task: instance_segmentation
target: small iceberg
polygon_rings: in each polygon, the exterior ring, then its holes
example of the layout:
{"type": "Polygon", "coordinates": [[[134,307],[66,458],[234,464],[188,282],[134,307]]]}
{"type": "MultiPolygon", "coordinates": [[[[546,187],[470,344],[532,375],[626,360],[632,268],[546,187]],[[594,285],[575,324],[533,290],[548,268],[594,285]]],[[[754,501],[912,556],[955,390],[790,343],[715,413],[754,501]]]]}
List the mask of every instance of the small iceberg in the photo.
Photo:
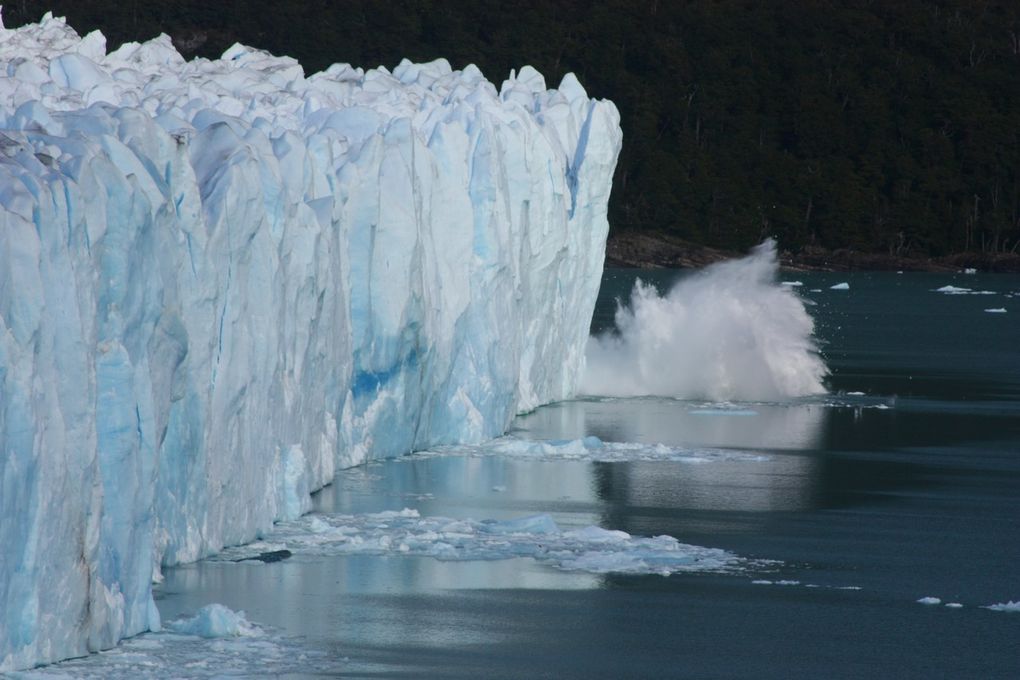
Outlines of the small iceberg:
{"type": "Polygon", "coordinates": [[[1005,313],[1008,311],[1004,308],[988,308],[990,309],[985,309],[984,312],[989,313],[1005,313]]]}
{"type": "Polygon", "coordinates": [[[799,281],[781,281],[781,285],[785,286],[794,287],[799,287],[803,286],[803,282],[799,281]]]}
{"type": "Polygon", "coordinates": [[[204,638],[249,637],[260,635],[258,629],[245,618],[244,612],[236,612],[221,604],[215,603],[206,606],[199,610],[194,617],[171,621],[166,624],[166,629],[179,634],[192,635],[204,638]]]}
{"type": "Polygon", "coordinates": [[[971,288],[958,287],[951,285],[947,285],[942,287],[934,290],[938,292],[945,294],[954,295],[967,294],[971,292],[971,288]]]}
{"type": "Polygon", "coordinates": [[[919,599],[916,602],[920,604],[932,606],[941,604],[941,599],[937,597],[926,596],[919,599]]]}
{"type": "Polygon", "coordinates": [[[986,606],[985,608],[994,611],[1008,612],[1015,613],[1020,613],[1020,601],[1010,601],[1003,603],[999,603],[986,606]]]}
{"type": "Polygon", "coordinates": [[[830,287],[831,290],[849,290],[849,282],[842,282],[837,284],[830,287]]]}

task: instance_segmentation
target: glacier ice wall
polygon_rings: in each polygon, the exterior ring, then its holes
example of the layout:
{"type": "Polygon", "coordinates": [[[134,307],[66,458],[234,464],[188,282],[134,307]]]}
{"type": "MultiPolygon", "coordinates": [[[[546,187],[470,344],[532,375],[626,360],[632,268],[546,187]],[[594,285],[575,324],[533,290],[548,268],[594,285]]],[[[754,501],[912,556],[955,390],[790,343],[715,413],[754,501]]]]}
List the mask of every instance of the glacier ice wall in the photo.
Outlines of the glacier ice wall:
{"type": "Polygon", "coordinates": [[[539,73],[527,66],[496,90],[474,66],[455,72],[445,60],[365,71],[340,64],[307,78],[296,61],[236,45],[217,60],[184,61],[165,36],[108,53],[101,33],[80,37],[60,19],[48,15],[38,24],[0,33],[0,546],[0,672],[82,654],[160,625],[150,588],[162,565],[193,560],[266,531],[276,519],[293,518],[309,507],[309,491],[328,483],[338,468],[439,443],[473,442],[502,433],[515,413],[570,395],[577,383],[603,261],[607,201],[621,136],[615,107],[589,98],[572,74],[550,91],[539,73]]]}

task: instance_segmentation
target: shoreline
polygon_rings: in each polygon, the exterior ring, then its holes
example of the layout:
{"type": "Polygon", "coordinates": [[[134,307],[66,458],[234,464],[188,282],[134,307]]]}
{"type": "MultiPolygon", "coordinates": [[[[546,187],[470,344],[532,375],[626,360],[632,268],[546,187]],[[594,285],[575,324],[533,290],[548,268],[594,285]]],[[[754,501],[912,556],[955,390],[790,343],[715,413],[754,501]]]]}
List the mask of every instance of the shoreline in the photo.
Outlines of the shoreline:
{"type": "MultiPolygon", "coordinates": [[[[781,268],[790,271],[890,271],[959,272],[972,267],[980,272],[1020,273],[1020,253],[962,253],[934,258],[861,252],[848,249],[833,250],[810,246],[797,251],[781,250],[779,254],[781,268]]],[[[605,263],[607,267],[628,267],[644,269],[667,268],[685,269],[703,267],[718,261],[742,257],[745,253],[700,245],[667,234],[653,233],[623,232],[610,235],[607,242],[605,263]]]]}

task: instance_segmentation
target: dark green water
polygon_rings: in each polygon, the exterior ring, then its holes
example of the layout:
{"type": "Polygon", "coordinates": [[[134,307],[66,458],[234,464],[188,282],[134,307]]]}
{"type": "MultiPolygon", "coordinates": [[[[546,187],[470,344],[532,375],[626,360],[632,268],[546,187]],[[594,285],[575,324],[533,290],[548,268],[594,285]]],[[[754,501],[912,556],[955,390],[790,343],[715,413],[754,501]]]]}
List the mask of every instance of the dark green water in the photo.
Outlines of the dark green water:
{"type": "MultiPolygon", "coordinates": [[[[1020,678],[1020,613],[990,611],[985,605],[1020,600],[1020,277],[987,275],[797,274],[800,295],[809,300],[829,369],[832,396],[750,406],[731,415],[669,399],[584,400],[551,405],[516,421],[514,435],[524,438],[576,438],[593,434],[607,441],[644,441],[696,447],[719,447],[762,454],[758,460],[722,460],[699,465],[659,461],[635,462],[538,461],[494,456],[417,458],[354,469],[316,497],[319,511],[353,513],[415,508],[423,515],[500,519],[547,512],[562,526],[598,525],[639,535],[671,534],[682,541],[781,562],[777,567],[745,573],[623,577],[564,572],[523,559],[480,562],[441,562],[428,557],[366,556],[300,557],[270,565],[202,563],[169,570],[158,601],[165,620],[219,601],[341,663],[323,665],[323,674],[350,677],[501,678],[877,678],[1020,678]],[[953,296],[932,292],[947,283],[996,294],[953,296]],[[964,605],[959,608],[918,604],[923,596],[964,605]],[[842,280],[851,283],[848,291],[829,290],[842,280]]],[[[594,327],[603,328],[612,315],[612,299],[630,289],[635,271],[608,271],[594,327]]],[[[296,659],[289,669],[296,676],[314,676],[317,671],[296,659]]],[[[676,273],[662,272],[658,282],[665,285],[676,273]]]]}

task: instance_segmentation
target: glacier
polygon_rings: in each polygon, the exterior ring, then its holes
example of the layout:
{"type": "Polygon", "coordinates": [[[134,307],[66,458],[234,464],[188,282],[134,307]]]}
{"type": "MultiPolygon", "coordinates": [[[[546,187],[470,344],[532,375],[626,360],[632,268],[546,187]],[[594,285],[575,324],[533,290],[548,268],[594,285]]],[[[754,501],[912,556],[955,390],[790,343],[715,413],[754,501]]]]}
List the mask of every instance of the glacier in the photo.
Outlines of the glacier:
{"type": "Polygon", "coordinates": [[[603,263],[609,191],[622,137],[614,104],[591,99],[572,74],[551,90],[537,71],[526,65],[495,89],[474,66],[455,71],[446,60],[367,70],[339,64],[307,77],[297,61],[236,44],[216,60],[184,60],[166,35],[108,51],[102,33],[79,36],[64,20],[48,14],[39,23],[0,32],[0,545],[0,671],[24,668],[111,647],[124,637],[161,627],[151,590],[162,566],[191,561],[267,534],[276,520],[295,519],[310,507],[309,492],[328,484],[341,468],[434,445],[478,442],[502,434],[515,414],[571,395],[577,387],[603,263]]]}

